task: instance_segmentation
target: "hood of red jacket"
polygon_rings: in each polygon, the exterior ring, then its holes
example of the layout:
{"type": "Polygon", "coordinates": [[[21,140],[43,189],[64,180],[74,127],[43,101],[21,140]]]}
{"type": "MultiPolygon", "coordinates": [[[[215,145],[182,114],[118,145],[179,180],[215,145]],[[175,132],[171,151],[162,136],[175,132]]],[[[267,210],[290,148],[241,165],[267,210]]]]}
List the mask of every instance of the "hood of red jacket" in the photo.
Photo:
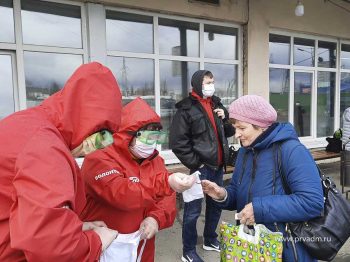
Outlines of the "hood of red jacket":
{"type": "Polygon", "coordinates": [[[129,145],[133,137],[133,133],[137,131],[143,127],[151,123],[160,123],[160,117],[156,113],[144,100],[140,98],[136,98],[136,99],[124,106],[122,110],[122,115],[121,124],[118,132],[114,136],[116,143],[120,143],[121,141],[126,142],[122,144],[129,145]]]}
{"type": "Polygon", "coordinates": [[[107,129],[114,133],[117,132],[120,125],[121,109],[122,109],[120,89],[115,78],[110,70],[106,67],[98,63],[94,62],[79,67],[73,74],[66,83],[63,89],[51,96],[42,103],[41,106],[49,116],[54,125],[58,128],[68,146],[71,150],[79,146],[86,137],[102,129],[107,129]]]}

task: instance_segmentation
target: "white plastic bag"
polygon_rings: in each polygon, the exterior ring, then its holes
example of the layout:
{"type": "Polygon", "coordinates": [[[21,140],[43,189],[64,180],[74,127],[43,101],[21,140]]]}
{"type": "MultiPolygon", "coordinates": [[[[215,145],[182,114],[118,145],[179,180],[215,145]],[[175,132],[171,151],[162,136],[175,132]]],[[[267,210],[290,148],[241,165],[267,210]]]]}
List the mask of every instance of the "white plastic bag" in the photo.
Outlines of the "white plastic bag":
{"type": "Polygon", "coordinates": [[[186,190],[182,193],[184,202],[188,203],[194,200],[204,198],[204,195],[202,187],[200,178],[199,177],[200,173],[201,172],[197,171],[190,175],[196,177],[195,182],[191,188],[187,190],[186,190]]]}
{"type": "Polygon", "coordinates": [[[140,237],[141,235],[139,231],[135,232],[130,234],[118,234],[117,238],[113,241],[109,247],[103,252],[100,258],[100,262],[115,262],[119,261],[128,262],[137,262],[141,261],[142,254],[147,240],[143,240],[144,242],[142,246],[138,257],[137,254],[137,249],[140,242],[140,237]]]}

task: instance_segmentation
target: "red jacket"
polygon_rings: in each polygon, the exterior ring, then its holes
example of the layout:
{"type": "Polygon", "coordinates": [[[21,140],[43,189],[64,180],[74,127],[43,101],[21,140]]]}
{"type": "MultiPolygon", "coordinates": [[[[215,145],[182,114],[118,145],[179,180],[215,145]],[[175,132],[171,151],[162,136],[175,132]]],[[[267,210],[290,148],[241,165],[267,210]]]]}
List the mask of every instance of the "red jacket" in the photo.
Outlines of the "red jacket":
{"type": "Polygon", "coordinates": [[[39,106],[18,112],[0,121],[0,139],[1,143],[0,152],[0,261],[75,261],[95,261],[99,258],[101,250],[101,242],[98,235],[92,231],[82,231],[82,222],[78,217],[86,203],[84,185],[79,169],[70,151],[82,143],[83,139],[95,132],[104,128],[115,132],[120,125],[121,97],[120,91],[115,79],[109,69],[97,63],[91,63],[80,67],[67,82],[64,88],[47,99],[39,106]]]}
{"type": "MultiPolygon", "coordinates": [[[[144,100],[138,98],[124,107],[122,111],[122,121],[120,129],[118,133],[114,134],[114,144],[102,150],[94,152],[85,158],[82,168],[83,177],[87,185],[88,204],[86,209],[83,213],[85,221],[102,220],[111,228],[121,233],[131,233],[139,230],[140,225],[144,218],[150,216],[156,219],[160,229],[172,226],[175,218],[176,212],[175,192],[170,188],[167,181],[169,175],[165,167],[163,159],[159,156],[157,152],[139,164],[133,159],[128,147],[133,137],[130,131],[136,131],[147,124],[152,123],[160,122],[160,118],[144,100]]],[[[154,245],[155,237],[147,241],[142,258],[143,262],[154,261],[154,245]]]]}

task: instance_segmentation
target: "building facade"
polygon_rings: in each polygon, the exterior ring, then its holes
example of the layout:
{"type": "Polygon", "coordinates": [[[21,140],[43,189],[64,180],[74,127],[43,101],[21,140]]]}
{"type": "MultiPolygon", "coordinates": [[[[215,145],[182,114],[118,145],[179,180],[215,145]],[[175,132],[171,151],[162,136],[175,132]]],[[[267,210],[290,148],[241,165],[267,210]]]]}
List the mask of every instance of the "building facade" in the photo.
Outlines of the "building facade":
{"type": "MultiPolygon", "coordinates": [[[[277,110],[279,120],[293,123],[303,143],[309,148],[325,146],[325,138],[341,125],[341,116],[344,109],[350,106],[350,18],[350,2],[345,0],[303,0],[304,16],[296,16],[294,12],[297,2],[293,0],[205,0],[201,1],[183,0],[104,0],[100,1],[28,0],[0,0],[0,119],[14,112],[36,105],[61,88],[70,75],[81,64],[96,60],[111,68],[122,90],[124,104],[139,96],[145,99],[161,117],[164,130],[168,129],[175,111],[175,103],[189,94],[191,76],[197,69],[208,69],[214,73],[216,92],[226,106],[242,94],[257,94],[268,98],[277,110]]],[[[168,164],[178,161],[166,145],[162,145],[161,152],[168,164]]]]}

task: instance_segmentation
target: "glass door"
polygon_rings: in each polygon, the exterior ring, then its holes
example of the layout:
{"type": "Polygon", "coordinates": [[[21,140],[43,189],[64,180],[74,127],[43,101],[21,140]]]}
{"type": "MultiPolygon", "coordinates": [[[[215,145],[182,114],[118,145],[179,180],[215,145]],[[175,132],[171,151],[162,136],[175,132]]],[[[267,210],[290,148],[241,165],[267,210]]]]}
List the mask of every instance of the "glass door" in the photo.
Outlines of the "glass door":
{"type": "Polygon", "coordinates": [[[315,109],[313,107],[312,99],[314,91],[314,73],[311,71],[295,71],[294,74],[294,126],[299,137],[305,137],[312,136],[312,117],[314,114],[315,109]]]}
{"type": "Polygon", "coordinates": [[[16,93],[17,88],[16,83],[14,76],[14,53],[3,51],[0,50],[0,120],[16,111],[17,107],[17,102],[15,98],[17,96],[16,93]]]}

